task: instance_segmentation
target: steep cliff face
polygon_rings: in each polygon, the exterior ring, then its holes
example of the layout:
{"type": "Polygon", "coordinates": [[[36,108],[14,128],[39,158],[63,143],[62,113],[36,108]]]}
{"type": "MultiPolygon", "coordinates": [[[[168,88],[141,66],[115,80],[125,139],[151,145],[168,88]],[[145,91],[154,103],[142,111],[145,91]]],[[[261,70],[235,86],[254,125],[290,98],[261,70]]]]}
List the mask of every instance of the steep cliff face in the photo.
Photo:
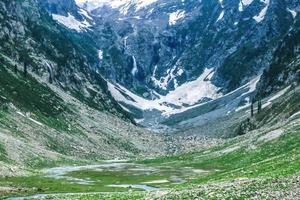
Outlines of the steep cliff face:
{"type": "Polygon", "coordinates": [[[133,125],[130,117],[110,94],[106,80],[95,70],[98,64],[97,50],[92,41],[90,35],[92,31],[85,26],[81,26],[83,22],[91,20],[76,7],[76,11],[83,19],[76,18],[70,11],[63,19],[63,14],[58,9],[55,14],[42,5],[40,1],[25,0],[23,1],[0,1],[0,8],[0,125],[1,167],[0,171],[8,165],[19,165],[31,167],[37,166],[43,163],[60,162],[60,160],[74,160],[89,159],[93,160],[134,157],[153,150],[160,155],[165,151],[163,137],[133,125]],[[156,144],[159,148],[150,145],[156,144]],[[62,25],[67,23],[69,27],[62,25]],[[96,54],[96,58],[92,55],[96,54]]]}
{"type": "MultiPolygon", "coordinates": [[[[281,77],[286,64],[277,59],[286,47],[285,42],[289,43],[289,35],[296,35],[300,6],[298,0],[272,0],[260,1],[226,0],[222,1],[214,0],[197,1],[193,0],[113,1],[79,1],[70,0],[62,1],[52,0],[42,1],[32,0],[1,3],[3,19],[8,19],[10,23],[3,22],[1,34],[4,55],[21,64],[26,60],[29,70],[68,91],[89,105],[127,119],[132,117],[145,126],[159,126],[167,120],[173,123],[203,114],[203,106],[214,107],[226,106],[226,110],[222,110],[223,114],[234,111],[237,107],[248,102],[256,94],[256,86],[262,76],[261,88],[271,88],[275,86],[270,77],[276,76],[284,82],[292,76],[297,77],[297,70],[292,70],[293,75],[281,77]],[[271,75],[278,64],[282,69],[279,74],[271,75]],[[13,49],[17,49],[17,53],[13,53],[13,49]]],[[[207,112],[215,111],[211,107],[207,112]]],[[[293,56],[297,55],[296,49],[293,56]]]]}
{"type": "Polygon", "coordinates": [[[203,72],[205,68],[213,68],[216,73],[212,78],[214,85],[221,86],[222,92],[226,93],[244,84],[263,69],[268,66],[275,47],[287,32],[293,23],[295,13],[299,7],[297,1],[255,1],[247,2],[235,0],[227,1],[216,1],[156,1],[145,7],[139,6],[138,2],[128,3],[121,5],[116,5],[112,2],[103,2],[91,10],[92,4],[83,4],[89,8],[94,16],[102,19],[105,23],[104,29],[99,26],[97,35],[102,35],[103,31],[107,31],[109,25],[113,36],[99,42],[104,54],[101,67],[101,71],[108,77],[142,95],[150,97],[153,90],[164,95],[184,83],[197,79],[203,72]]]}
{"type": "MultiPolygon", "coordinates": [[[[56,13],[62,13],[71,16],[71,12],[76,13],[79,17],[72,20],[88,24],[87,17],[81,14],[74,1],[47,1],[26,0],[22,1],[17,1],[1,2],[0,7],[0,20],[1,26],[0,35],[1,45],[0,49],[3,64],[7,63],[15,65],[18,71],[31,72],[49,82],[62,88],[84,102],[100,110],[113,113],[118,116],[128,118],[126,114],[111,96],[108,90],[106,81],[98,74],[93,70],[97,64],[98,60],[94,58],[93,53],[97,51],[91,43],[91,38],[71,29],[67,29],[58,24],[55,20],[55,15],[52,16],[44,10],[49,9],[56,13]]],[[[82,29],[87,28],[83,25],[82,29]]]]}
{"type": "Polygon", "coordinates": [[[299,2],[294,0],[285,1],[273,0],[261,1],[257,0],[249,1],[238,0],[216,1],[196,1],[192,0],[181,1],[177,0],[169,1],[162,0],[152,1],[145,5],[142,1],[96,1],[78,1],[78,5],[87,10],[94,19],[94,40],[99,49],[99,72],[114,84],[109,87],[112,94],[122,105],[131,110],[137,119],[147,126],[159,123],[170,117],[184,119],[188,118],[187,112],[193,112],[193,117],[197,116],[195,109],[200,111],[202,103],[214,104],[221,101],[223,105],[235,103],[223,112],[225,113],[234,111],[238,106],[247,102],[255,95],[256,86],[264,71],[268,70],[276,57],[277,48],[295,26],[300,8],[299,2]],[[242,98],[236,98],[239,94],[242,98]]]}
{"type": "Polygon", "coordinates": [[[262,96],[267,95],[284,87],[287,85],[291,85],[294,87],[299,84],[300,78],[300,22],[299,17],[295,22],[293,26],[279,44],[275,51],[273,59],[269,68],[265,70],[258,88],[258,95],[262,96]]]}

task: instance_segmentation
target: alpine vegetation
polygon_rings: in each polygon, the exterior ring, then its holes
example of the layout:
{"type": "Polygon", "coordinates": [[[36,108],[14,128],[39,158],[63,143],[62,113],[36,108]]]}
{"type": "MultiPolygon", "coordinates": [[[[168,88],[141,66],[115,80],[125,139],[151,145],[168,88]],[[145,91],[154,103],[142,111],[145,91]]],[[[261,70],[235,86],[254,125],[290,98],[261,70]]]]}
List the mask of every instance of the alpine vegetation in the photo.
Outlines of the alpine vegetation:
{"type": "Polygon", "coordinates": [[[72,200],[125,199],[136,200],[151,199],[300,199],[300,0],[46,0],[12,0],[0,1],[0,199],[14,200],[27,199],[68,199],[72,200]]]}

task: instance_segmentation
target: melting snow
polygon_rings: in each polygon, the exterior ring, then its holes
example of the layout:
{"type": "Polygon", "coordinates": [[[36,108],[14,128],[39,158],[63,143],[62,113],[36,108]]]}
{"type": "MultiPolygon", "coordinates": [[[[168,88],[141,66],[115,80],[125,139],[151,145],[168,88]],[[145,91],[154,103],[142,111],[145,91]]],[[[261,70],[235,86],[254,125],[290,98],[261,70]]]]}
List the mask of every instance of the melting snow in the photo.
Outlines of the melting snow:
{"type": "Polygon", "coordinates": [[[102,50],[98,50],[98,57],[100,61],[103,60],[103,51],[102,50]]]}
{"type": "Polygon", "coordinates": [[[254,0],[241,0],[239,4],[239,10],[240,12],[244,11],[244,8],[250,5],[254,0]]]}
{"type": "Polygon", "coordinates": [[[70,29],[75,30],[78,32],[80,32],[85,29],[86,29],[91,26],[86,20],[85,20],[81,22],[77,20],[74,16],[69,13],[67,17],[65,16],[54,14],[52,14],[53,19],[70,29]]]}
{"type": "Polygon", "coordinates": [[[204,98],[216,99],[222,96],[222,94],[218,94],[218,92],[219,88],[212,84],[210,80],[206,80],[207,77],[212,75],[210,74],[213,73],[213,69],[205,69],[203,73],[199,78],[194,81],[189,82],[184,84],[180,86],[175,90],[168,93],[164,98],[165,101],[170,103],[175,102],[177,102],[173,104],[181,106],[185,104],[192,105],[193,105],[204,98]]]}
{"type": "Polygon", "coordinates": [[[108,87],[112,95],[117,101],[122,102],[126,104],[134,106],[143,110],[151,110],[156,109],[162,111],[163,115],[168,115],[178,113],[188,109],[195,105],[197,103],[205,98],[216,99],[222,96],[222,94],[218,92],[219,88],[212,84],[208,77],[213,77],[213,69],[205,69],[202,75],[197,79],[193,81],[184,84],[178,87],[173,91],[169,92],[166,96],[159,96],[159,99],[152,100],[148,100],[141,97],[133,93],[122,86],[117,84],[115,85],[108,83],[108,87]],[[180,107],[175,109],[169,105],[174,105],[180,107]]]}
{"type": "MultiPolygon", "coordinates": [[[[219,16],[217,20],[217,22],[223,19],[224,17],[225,12],[223,9],[219,16]]],[[[223,1],[224,0],[219,0],[220,3],[222,8],[224,8],[223,1]]]]}
{"type": "Polygon", "coordinates": [[[88,19],[93,20],[93,18],[89,15],[87,11],[83,9],[80,9],[79,12],[81,14],[87,18],[88,19]]]}
{"type": "Polygon", "coordinates": [[[245,99],[246,103],[245,105],[238,107],[235,111],[237,112],[244,109],[245,108],[247,108],[251,106],[250,99],[250,97],[246,97],[245,99]]]}
{"type": "MultiPolygon", "coordinates": [[[[241,95],[239,96],[243,97],[248,95],[252,93],[256,90],[258,82],[260,81],[261,75],[258,76],[253,79],[248,83],[233,91],[228,94],[227,95],[231,94],[237,91],[238,90],[245,88],[249,88],[249,90],[241,95]]],[[[246,105],[238,107],[235,111],[239,111],[250,106],[251,105],[250,100],[250,99],[251,98],[247,97],[245,99],[247,103],[246,104],[246,105]]]]}
{"type": "Polygon", "coordinates": [[[272,97],[264,104],[263,104],[262,108],[265,108],[269,106],[270,105],[272,105],[272,102],[285,94],[290,88],[290,86],[289,86],[284,89],[280,91],[272,97]]]}
{"type": "Polygon", "coordinates": [[[88,11],[90,11],[103,6],[105,5],[109,6],[114,9],[120,9],[121,13],[126,14],[127,14],[128,10],[128,9],[131,5],[135,5],[136,11],[140,10],[156,2],[158,0],[76,0],[76,3],[80,6],[84,5],[86,2],[88,6],[88,11]]]}
{"type": "Polygon", "coordinates": [[[40,126],[43,126],[43,124],[37,121],[26,115],[25,115],[22,113],[18,111],[16,113],[20,115],[25,118],[26,118],[31,121],[40,126]]]}
{"type": "Polygon", "coordinates": [[[240,149],[242,147],[238,146],[232,146],[234,147],[230,147],[226,149],[221,151],[222,154],[226,154],[231,153],[240,149]]]}
{"type": "Polygon", "coordinates": [[[223,19],[224,17],[224,13],[225,15],[224,9],[220,14],[217,20],[217,22],[223,19]]]}
{"type": "Polygon", "coordinates": [[[300,115],[300,111],[295,113],[291,116],[289,117],[292,118],[293,118],[299,115],[300,115]]]}
{"type": "Polygon", "coordinates": [[[296,18],[297,14],[298,13],[294,10],[292,10],[288,8],[287,10],[292,14],[293,18],[296,18]]]}
{"type": "Polygon", "coordinates": [[[175,12],[169,14],[169,25],[174,25],[178,22],[177,21],[185,17],[185,11],[181,10],[179,10],[175,12]]]}
{"type": "Polygon", "coordinates": [[[165,179],[161,179],[163,180],[157,180],[145,182],[142,183],[144,184],[158,184],[169,183],[169,181],[165,179]]]}
{"type": "Polygon", "coordinates": [[[177,80],[173,80],[178,76],[180,76],[181,75],[179,74],[184,71],[178,71],[181,72],[176,74],[175,73],[176,67],[175,65],[172,69],[168,69],[167,72],[167,76],[163,77],[162,77],[158,80],[154,77],[156,77],[156,73],[157,67],[156,65],[152,76],[151,79],[155,85],[162,89],[167,90],[167,88],[168,84],[172,81],[176,81],[177,80]]]}
{"type": "Polygon", "coordinates": [[[280,129],[276,130],[270,132],[265,135],[260,137],[257,141],[260,142],[268,142],[278,138],[284,134],[284,130],[280,129]]]}
{"type": "Polygon", "coordinates": [[[257,15],[252,18],[258,23],[260,23],[264,19],[270,4],[270,0],[261,0],[261,3],[262,1],[265,5],[265,6],[258,15],[257,15]]]}

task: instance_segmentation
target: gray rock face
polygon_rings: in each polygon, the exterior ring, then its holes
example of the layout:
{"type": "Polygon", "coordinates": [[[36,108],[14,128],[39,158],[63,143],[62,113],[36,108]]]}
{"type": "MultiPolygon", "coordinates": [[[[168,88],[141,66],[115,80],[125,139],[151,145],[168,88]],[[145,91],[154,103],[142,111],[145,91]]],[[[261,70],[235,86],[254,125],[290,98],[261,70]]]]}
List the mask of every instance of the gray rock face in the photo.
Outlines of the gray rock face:
{"type": "Polygon", "coordinates": [[[113,8],[108,4],[91,11],[95,18],[99,18],[103,24],[97,24],[96,35],[103,35],[103,31],[107,32],[107,25],[114,36],[100,40],[99,44],[103,50],[105,55],[100,68],[102,73],[108,78],[113,80],[142,95],[154,91],[161,94],[165,94],[184,83],[194,80],[199,77],[205,68],[213,68],[217,72],[213,78],[213,84],[221,87],[223,92],[227,93],[246,83],[251,78],[257,75],[264,69],[268,67],[276,46],[293,24],[294,19],[291,11],[299,10],[299,2],[293,1],[284,2],[273,0],[269,2],[254,1],[249,5],[241,6],[241,1],[235,0],[220,2],[216,0],[212,1],[165,1],[161,0],[141,9],[137,10],[133,5],[113,8]],[[134,60],[136,60],[137,69],[135,74],[130,73],[134,67],[134,60]],[[183,69],[183,73],[178,74],[183,69]],[[124,7],[127,9],[125,14],[124,7]]]}
{"type": "MultiPolygon", "coordinates": [[[[103,57],[99,65],[100,72],[108,79],[121,85],[142,97],[149,99],[159,99],[171,93],[179,87],[195,81],[209,68],[213,71],[204,79],[219,89],[216,93],[229,96],[209,103],[207,107],[212,105],[223,106],[222,112],[209,109],[214,119],[222,113],[231,112],[246,101],[253,97],[255,84],[250,84],[253,79],[260,76],[264,70],[268,70],[276,58],[276,50],[291,30],[295,29],[295,24],[299,17],[300,5],[298,1],[281,1],[277,0],[263,1],[256,0],[248,2],[237,0],[220,1],[216,0],[193,1],[173,1],[160,0],[141,8],[135,1],[114,8],[113,1],[106,4],[95,6],[87,3],[81,6],[88,9],[96,21],[95,28],[95,33],[98,37],[96,42],[103,53],[103,57]],[[246,89],[242,87],[247,85],[252,87],[251,92],[245,96],[246,89]],[[229,93],[235,91],[233,95],[229,93]]],[[[141,114],[130,106],[130,110],[135,113],[137,118],[143,117],[144,125],[152,127],[156,124],[174,122],[179,123],[183,120],[203,115],[203,105],[169,117],[161,116],[159,109],[147,110],[141,114]]],[[[181,105],[180,108],[190,108],[207,101],[216,100],[207,95],[189,105],[181,105]]],[[[263,75],[261,82],[265,81],[267,75],[263,75]]],[[[168,104],[171,102],[165,102],[161,104],[168,104]]],[[[182,101],[181,96],[177,101],[182,101]]],[[[203,92],[191,90],[191,92],[203,92]]],[[[122,106],[126,105],[122,100],[122,106]]]]}
{"type": "MultiPolygon", "coordinates": [[[[243,102],[247,102],[255,94],[255,87],[259,76],[272,67],[280,55],[280,45],[286,48],[283,41],[288,40],[287,36],[297,29],[297,24],[299,20],[300,4],[297,0],[255,0],[248,2],[241,0],[205,0],[201,1],[191,0],[158,0],[148,4],[143,1],[125,1],[121,4],[113,0],[99,4],[92,0],[76,5],[74,0],[33,0],[21,2],[1,3],[2,7],[0,18],[3,22],[0,37],[3,42],[2,50],[8,51],[4,54],[16,60],[24,56],[19,52],[28,52],[31,59],[29,69],[66,89],[90,105],[126,118],[131,118],[124,110],[132,113],[135,118],[144,120],[143,125],[154,126],[177,123],[190,118],[196,118],[203,113],[202,104],[209,101],[207,112],[216,112],[210,114],[214,119],[221,114],[213,109],[223,106],[222,113],[231,112],[243,102]],[[10,45],[20,46],[17,55],[13,55],[10,45]],[[4,23],[6,16],[16,16],[9,19],[9,25],[4,23]],[[167,116],[170,109],[177,111],[167,116]],[[107,84],[107,80],[115,85],[107,84]],[[198,96],[190,93],[203,94],[198,96]]],[[[276,75],[282,84],[296,76],[298,70],[293,70],[289,76],[282,76],[284,69],[276,75]]],[[[271,88],[273,83],[267,80],[272,75],[265,72],[260,83],[261,88],[271,88]]],[[[298,55],[295,49],[293,56],[298,55]]]]}
{"type": "Polygon", "coordinates": [[[84,16],[78,12],[78,8],[74,1],[43,1],[29,0],[27,1],[8,1],[0,3],[0,25],[1,23],[0,37],[1,45],[0,50],[3,63],[10,61],[10,64],[15,65],[17,70],[28,70],[42,77],[52,83],[58,85],[67,92],[72,94],[84,102],[100,110],[114,113],[115,115],[129,119],[127,115],[111,96],[107,89],[107,83],[102,77],[93,70],[97,64],[97,60],[93,59],[92,53],[97,52],[92,44],[88,35],[81,35],[75,31],[67,29],[59,25],[44,9],[55,9],[55,13],[72,13],[71,9],[84,19],[84,16]]]}
{"type": "Polygon", "coordinates": [[[262,96],[267,95],[275,91],[280,89],[286,85],[291,85],[294,87],[299,84],[300,78],[300,34],[300,21],[298,17],[295,21],[293,26],[286,35],[284,39],[280,42],[275,51],[274,56],[270,65],[269,69],[265,71],[259,84],[258,91],[258,95],[262,96]]]}

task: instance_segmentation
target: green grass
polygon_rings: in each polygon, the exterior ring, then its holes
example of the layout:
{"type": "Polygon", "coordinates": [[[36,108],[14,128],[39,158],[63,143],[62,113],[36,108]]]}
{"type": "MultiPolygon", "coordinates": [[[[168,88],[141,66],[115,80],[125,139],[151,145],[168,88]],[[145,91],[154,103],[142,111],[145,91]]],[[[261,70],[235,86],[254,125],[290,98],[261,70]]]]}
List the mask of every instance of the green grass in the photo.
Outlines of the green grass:
{"type": "MultiPolygon", "coordinates": [[[[127,188],[112,188],[106,186],[112,184],[140,184],[151,181],[169,179],[174,176],[182,178],[187,181],[179,184],[166,183],[149,185],[156,187],[161,187],[179,191],[180,195],[170,193],[167,199],[191,199],[193,195],[210,198],[207,192],[224,193],[229,194],[236,189],[210,188],[206,191],[200,190],[193,194],[184,191],[200,187],[206,184],[225,182],[230,182],[242,178],[262,180],[259,182],[255,182],[244,185],[240,190],[251,192],[261,189],[268,189],[270,183],[283,177],[291,177],[300,172],[300,125],[292,127],[287,125],[283,136],[268,142],[258,142],[256,136],[250,140],[248,135],[228,140],[225,144],[206,150],[182,155],[163,157],[145,160],[132,161],[136,164],[157,169],[159,170],[150,174],[140,171],[130,171],[126,168],[121,170],[106,170],[102,171],[90,170],[83,170],[66,174],[66,176],[79,179],[95,180],[94,184],[84,185],[63,179],[57,179],[46,177],[41,173],[41,169],[63,165],[80,165],[89,164],[90,161],[67,159],[63,157],[56,161],[44,158],[34,159],[27,164],[33,172],[29,177],[12,177],[0,178],[0,186],[7,186],[24,189],[4,195],[11,196],[23,196],[44,193],[50,194],[57,193],[121,192],[127,193],[111,193],[107,194],[75,196],[79,199],[99,199],[99,195],[102,199],[143,199],[147,193],[136,191],[130,193],[127,188]],[[208,173],[191,173],[185,170],[188,167],[195,169],[208,171],[208,173]],[[234,151],[225,153],[221,152],[237,144],[240,148],[234,151]]],[[[11,100],[13,104],[20,108],[24,113],[34,111],[31,117],[50,127],[68,134],[82,134],[81,129],[77,124],[70,124],[71,119],[64,116],[69,110],[59,97],[55,96],[47,87],[37,83],[33,78],[13,74],[5,68],[0,68],[0,94],[11,100]]],[[[281,118],[286,119],[299,110],[299,93],[281,101],[274,103],[272,109],[266,109],[254,119],[262,125],[275,125],[281,118]]],[[[5,107],[0,107],[0,128],[5,128],[11,131],[14,135],[22,138],[22,134],[18,129],[17,122],[12,119],[5,107]]],[[[48,148],[64,155],[68,155],[68,143],[59,143],[49,136],[47,140],[48,148]]],[[[136,153],[140,152],[132,145],[112,136],[107,139],[109,143],[122,149],[136,153]]],[[[0,161],[6,161],[6,153],[4,147],[0,140],[0,161]]],[[[237,199],[247,199],[252,193],[248,193],[237,199]]]]}
{"type": "Polygon", "coordinates": [[[4,147],[4,146],[0,140],[0,160],[3,161],[7,161],[6,155],[6,151],[4,147]]]}
{"type": "Polygon", "coordinates": [[[282,176],[286,176],[294,174],[300,171],[300,155],[296,152],[300,152],[300,125],[291,130],[287,131],[285,135],[280,138],[270,142],[257,144],[256,150],[249,150],[247,147],[243,146],[238,150],[228,154],[216,155],[211,154],[203,155],[199,153],[190,154],[182,156],[165,158],[159,158],[159,159],[143,161],[143,163],[151,164],[160,164],[169,163],[176,167],[187,166],[204,169],[218,169],[221,171],[211,174],[210,174],[195,181],[195,183],[205,183],[209,181],[224,180],[229,180],[240,177],[247,177],[251,178],[258,177],[272,177],[276,178],[282,176]]]}
{"type": "MultiPolygon", "coordinates": [[[[141,172],[132,172],[124,170],[116,171],[106,170],[102,171],[90,170],[84,170],[65,174],[69,177],[92,180],[96,184],[88,185],[82,185],[69,182],[66,180],[57,180],[49,178],[45,178],[40,175],[31,177],[20,177],[0,179],[1,186],[7,183],[15,186],[29,188],[40,188],[38,193],[92,192],[107,192],[128,191],[128,189],[106,187],[110,184],[140,184],[148,181],[168,179],[172,176],[176,175],[185,178],[187,182],[179,184],[153,184],[151,186],[171,188],[182,191],[200,186],[204,184],[224,182],[230,182],[239,178],[258,179],[263,181],[256,183],[256,182],[245,185],[243,189],[248,191],[266,188],[268,184],[275,180],[285,177],[290,177],[300,172],[300,136],[300,126],[296,126],[288,130],[281,137],[269,142],[254,142],[256,149],[249,149],[247,143],[238,150],[224,154],[220,154],[221,148],[215,148],[207,152],[197,152],[184,155],[169,157],[163,157],[155,159],[138,161],[137,163],[146,167],[153,167],[161,170],[154,173],[148,174],[141,172]],[[185,167],[191,167],[198,169],[210,170],[210,173],[195,174],[181,173],[185,167]]],[[[119,194],[117,193],[104,195],[105,199],[113,199],[119,197],[130,198],[130,193],[119,194]]],[[[145,194],[132,192],[132,199],[143,199],[145,194]]],[[[77,196],[80,199],[97,199],[98,195],[87,195],[82,197],[77,196]]],[[[37,193],[36,190],[22,194],[30,194],[37,193]]],[[[214,192],[222,192],[221,189],[215,189],[214,192]]],[[[198,195],[207,195],[200,191],[198,195]]],[[[223,150],[229,147],[224,145],[223,150]]]]}
{"type": "Polygon", "coordinates": [[[28,112],[32,113],[33,117],[45,124],[60,131],[68,131],[68,123],[66,122],[66,118],[63,114],[70,112],[70,111],[64,103],[62,99],[59,97],[51,90],[48,87],[41,84],[28,74],[25,78],[20,71],[16,73],[10,71],[5,67],[3,67],[4,63],[0,63],[1,67],[0,68],[0,94],[8,99],[17,107],[24,113],[28,112]]]}

